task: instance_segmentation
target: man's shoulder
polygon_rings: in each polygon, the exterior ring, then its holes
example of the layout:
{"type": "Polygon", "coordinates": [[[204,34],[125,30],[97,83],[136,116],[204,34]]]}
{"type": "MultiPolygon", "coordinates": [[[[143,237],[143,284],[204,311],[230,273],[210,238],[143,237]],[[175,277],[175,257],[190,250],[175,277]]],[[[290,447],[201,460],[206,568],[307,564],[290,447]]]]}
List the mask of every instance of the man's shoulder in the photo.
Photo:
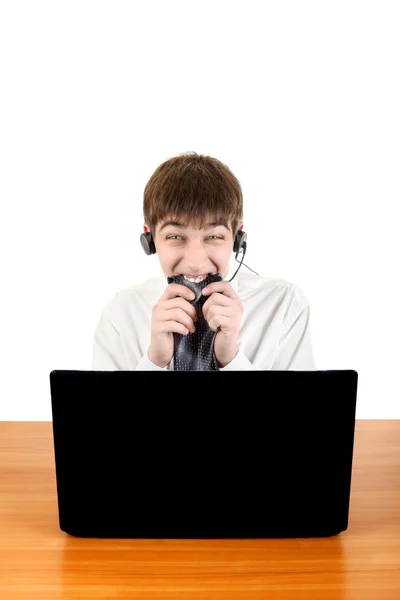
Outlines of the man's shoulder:
{"type": "Polygon", "coordinates": [[[163,276],[158,276],[146,280],[141,282],[133,283],[118,291],[116,295],[118,295],[122,297],[129,296],[133,294],[137,294],[146,297],[156,294],[163,291],[167,286],[167,278],[163,276]]]}
{"type": "Polygon", "coordinates": [[[278,301],[284,299],[286,303],[301,310],[310,304],[308,298],[301,287],[292,281],[283,278],[262,276],[251,273],[242,272],[238,280],[238,294],[245,299],[252,297],[266,298],[278,301]]]}
{"type": "Polygon", "coordinates": [[[161,276],[151,278],[139,283],[133,283],[121,289],[114,294],[106,305],[105,310],[106,312],[111,313],[119,312],[127,308],[131,311],[134,304],[143,306],[144,307],[151,307],[155,305],[165,289],[167,285],[167,281],[165,277],[161,276]]]}

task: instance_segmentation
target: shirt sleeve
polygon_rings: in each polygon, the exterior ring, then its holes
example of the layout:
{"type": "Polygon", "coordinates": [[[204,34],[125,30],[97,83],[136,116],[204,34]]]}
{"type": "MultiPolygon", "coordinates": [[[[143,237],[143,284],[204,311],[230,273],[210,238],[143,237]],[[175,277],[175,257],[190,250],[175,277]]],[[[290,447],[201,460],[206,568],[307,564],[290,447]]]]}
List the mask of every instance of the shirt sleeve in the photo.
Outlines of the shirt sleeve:
{"type": "Polygon", "coordinates": [[[93,344],[93,350],[91,370],[102,371],[127,370],[168,370],[168,365],[162,368],[151,362],[146,353],[133,368],[129,363],[126,354],[122,338],[119,332],[110,319],[105,310],[101,316],[94,335],[93,344]]]}
{"type": "Polygon", "coordinates": [[[316,370],[315,362],[312,349],[311,336],[310,313],[310,306],[308,305],[297,314],[295,314],[286,327],[280,339],[276,355],[271,370],[316,370]]]}
{"type": "Polygon", "coordinates": [[[249,360],[239,346],[239,350],[237,354],[232,361],[222,368],[219,368],[219,371],[242,370],[256,370],[253,364],[249,360]]]}

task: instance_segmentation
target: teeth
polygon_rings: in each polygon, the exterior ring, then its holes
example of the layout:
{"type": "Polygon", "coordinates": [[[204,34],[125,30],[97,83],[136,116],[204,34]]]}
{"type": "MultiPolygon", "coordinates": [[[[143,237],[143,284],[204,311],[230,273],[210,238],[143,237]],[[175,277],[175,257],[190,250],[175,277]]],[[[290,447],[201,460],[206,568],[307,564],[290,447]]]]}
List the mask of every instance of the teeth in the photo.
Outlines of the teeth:
{"type": "Polygon", "coordinates": [[[202,282],[206,277],[207,276],[201,276],[196,278],[188,277],[184,275],[184,279],[191,282],[198,283],[202,282]]]}

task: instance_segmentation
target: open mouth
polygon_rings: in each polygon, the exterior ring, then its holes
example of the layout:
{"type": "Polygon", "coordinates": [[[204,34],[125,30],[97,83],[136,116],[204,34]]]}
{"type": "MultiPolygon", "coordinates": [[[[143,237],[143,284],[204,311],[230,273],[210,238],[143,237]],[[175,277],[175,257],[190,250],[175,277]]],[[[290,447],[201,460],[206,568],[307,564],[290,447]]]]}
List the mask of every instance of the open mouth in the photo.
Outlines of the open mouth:
{"type": "Polygon", "coordinates": [[[184,279],[191,282],[195,283],[199,283],[206,279],[207,275],[203,275],[196,277],[192,277],[185,275],[183,275],[184,279]]]}

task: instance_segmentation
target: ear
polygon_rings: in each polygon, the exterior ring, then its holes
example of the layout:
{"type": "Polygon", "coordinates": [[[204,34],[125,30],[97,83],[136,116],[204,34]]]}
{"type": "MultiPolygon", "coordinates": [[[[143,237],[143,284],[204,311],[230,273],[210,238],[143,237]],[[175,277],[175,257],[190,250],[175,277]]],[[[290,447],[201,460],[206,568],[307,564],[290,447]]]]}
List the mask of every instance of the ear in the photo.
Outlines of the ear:
{"type": "Polygon", "coordinates": [[[144,225],[144,231],[145,233],[149,231],[150,231],[150,230],[146,223],[144,225]]]}

